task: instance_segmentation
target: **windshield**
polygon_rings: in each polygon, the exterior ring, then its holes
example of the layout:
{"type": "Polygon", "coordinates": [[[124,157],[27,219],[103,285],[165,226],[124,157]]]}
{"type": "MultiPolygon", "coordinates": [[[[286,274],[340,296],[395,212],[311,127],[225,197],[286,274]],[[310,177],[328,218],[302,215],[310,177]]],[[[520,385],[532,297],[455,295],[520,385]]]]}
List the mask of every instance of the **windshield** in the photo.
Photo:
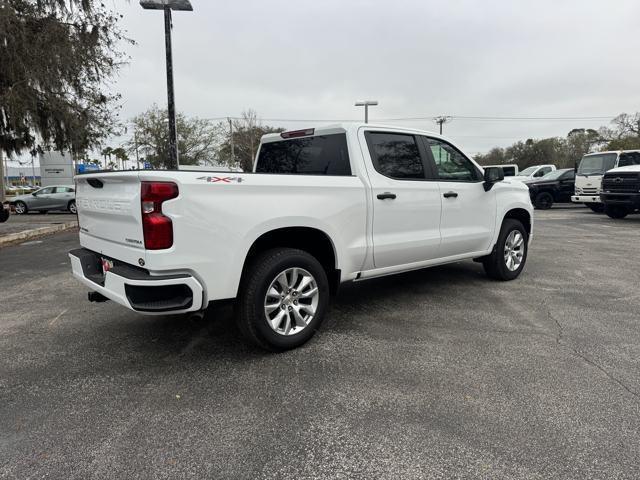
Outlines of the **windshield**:
{"type": "Polygon", "coordinates": [[[521,176],[528,176],[532,174],[536,171],[538,167],[536,166],[531,166],[533,167],[529,167],[521,171],[518,175],[521,176]]]}
{"type": "Polygon", "coordinates": [[[618,167],[633,165],[640,165],[640,152],[630,152],[628,153],[622,153],[619,158],[618,167]]]}
{"type": "Polygon", "coordinates": [[[562,170],[551,171],[539,179],[542,180],[556,180],[560,178],[563,174],[565,174],[568,170],[564,169],[562,170]]]}
{"type": "Polygon", "coordinates": [[[617,154],[613,153],[607,153],[609,154],[592,155],[584,156],[580,162],[577,173],[579,175],[600,175],[610,169],[614,168],[617,154]]]}

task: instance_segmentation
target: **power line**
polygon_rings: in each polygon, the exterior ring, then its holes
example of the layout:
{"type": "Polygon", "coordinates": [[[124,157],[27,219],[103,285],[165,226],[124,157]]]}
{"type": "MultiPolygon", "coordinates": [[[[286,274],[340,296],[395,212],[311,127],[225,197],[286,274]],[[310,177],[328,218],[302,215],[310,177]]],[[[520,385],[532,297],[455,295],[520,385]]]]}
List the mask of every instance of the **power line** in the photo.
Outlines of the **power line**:
{"type": "MultiPolygon", "coordinates": [[[[447,115],[449,119],[464,120],[491,121],[577,121],[600,120],[611,120],[618,115],[586,116],[541,116],[537,117],[517,116],[481,116],[459,115],[447,115]]],[[[280,122],[358,122],[358,119],[333,118],[315,119],[270,118],[261,117],[261,121],[280,122]]],[[[378,122],[401,121],[431,121],[438,116],[430,115],[429,116],[384,118],[376,119],[378,122]]],[[[236,120],[242,120],[242,117],[225,116],[223,117],[210,117],[205,119],[215,121],[221,121],[229,119],[236,120]]]]}

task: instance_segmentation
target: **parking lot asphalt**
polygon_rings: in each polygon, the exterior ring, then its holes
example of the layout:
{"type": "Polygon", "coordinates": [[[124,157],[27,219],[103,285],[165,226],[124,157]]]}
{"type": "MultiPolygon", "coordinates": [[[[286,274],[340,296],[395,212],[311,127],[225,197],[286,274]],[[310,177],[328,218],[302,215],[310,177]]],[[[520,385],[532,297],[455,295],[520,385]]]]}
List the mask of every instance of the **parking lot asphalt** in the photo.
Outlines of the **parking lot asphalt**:
{"type": "Polygon", "coordinates": [[[303,348],[281,354],[267,354],[243,345],[235,331],[229,307],[211,310],[201,322],[181,316],[142,317],[111,303],[93,304],[86,302],[86,290],[71,277],[66,252],[78,245],[75,232],[49,236],[41,243],[0,249],[0,478],[283,478],[287,479],[410,478],[640,478],[640,256],[635,253],[640,239],[640,215],[617,222],[584,208],[558,208],[536,213],[535,236],[525,270],[519,280],[503,283],[487,280],[479,264],[467,262],[346,286],[334,303],[319,334],[303,348]]]}
{"type": "Polygon", "coordinates": [[[77,216],[72,214],[61,212],[49,212],[45,214],[35,213],[31,213],[24,215],[11,215],[9,219],[5,222],[0,224],[0,238],[4,235],[11,234],[53,225],[70,222],[77,222],[77,216]]]}

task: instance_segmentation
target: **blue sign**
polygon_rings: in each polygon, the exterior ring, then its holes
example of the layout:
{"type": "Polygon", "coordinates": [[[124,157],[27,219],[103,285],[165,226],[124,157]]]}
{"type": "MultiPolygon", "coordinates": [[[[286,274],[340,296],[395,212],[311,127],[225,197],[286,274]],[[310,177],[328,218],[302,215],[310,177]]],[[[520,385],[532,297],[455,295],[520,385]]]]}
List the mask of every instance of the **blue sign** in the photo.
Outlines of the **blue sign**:
{"type": "Polygon", "coordinates": [[[144,169],[152,169],[152,167],[151,163],[147,162],[144,162],[144,169]]]}
{"type": "Polygon", "coordinates": [[[87,173],[91,171],[96,171],[100,170],[100,169],[99,165],[92,163],[81,163],[83,164],[78,164],[78,174],[87,173]]]}

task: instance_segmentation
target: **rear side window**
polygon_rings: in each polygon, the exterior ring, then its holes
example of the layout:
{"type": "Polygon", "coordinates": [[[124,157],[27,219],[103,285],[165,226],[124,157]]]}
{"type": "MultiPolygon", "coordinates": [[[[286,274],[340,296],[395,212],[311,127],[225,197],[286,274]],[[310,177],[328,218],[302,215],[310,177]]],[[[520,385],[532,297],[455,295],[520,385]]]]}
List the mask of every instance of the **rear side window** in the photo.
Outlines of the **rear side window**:
{"type": "Polygon", "coordinates": [[[261,145],[257,163],[256,172],[262,173],[317,175],[332,175],[347,176],[351,175],[351,171],[346,139],[346,134],[323,135],[265,143],[261,145]]]}
{"type": "Polygon", "coordinates": [[[381,174],[394,179],[425,179],[424,166],[419,151],[416,139],[413,135],[404,134],[373,132],[366,133],[366,136],[368,145],[372,158],[375,169],[381,174]]]}

